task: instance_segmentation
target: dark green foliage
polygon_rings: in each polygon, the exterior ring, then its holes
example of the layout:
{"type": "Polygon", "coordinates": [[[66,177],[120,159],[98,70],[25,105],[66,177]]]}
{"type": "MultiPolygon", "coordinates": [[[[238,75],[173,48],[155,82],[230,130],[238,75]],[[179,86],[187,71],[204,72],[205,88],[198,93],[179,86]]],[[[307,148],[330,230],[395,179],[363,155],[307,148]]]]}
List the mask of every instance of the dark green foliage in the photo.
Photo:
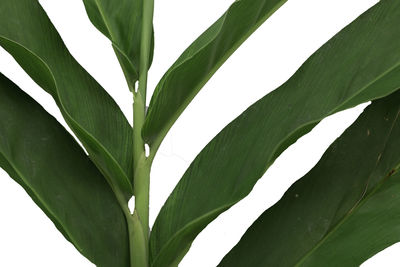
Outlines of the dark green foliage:
{"type": "Polygon", "coordinates": [[[400,1],[383,1],[368,11],[330,40],[305,62],[301,68],[283,85],[254,104],[218,134],[202,151],[192,163],[162,209],[155,223],[151,236],[151,259],[155,266],[161,266],[165,262],[172,262],[182,256],[200,231],[217,216],[243,198],[249,193],[257,181],[278,156],[290,145],[310,130],[322,119],[336,112],[360,103],[387,95],[399,88],[400,77],[397,73],[400,69],[400,1]]]}
{"type": "Polygon", "coordinates": [[[36,203],[52,220],[65,237],[86,257],[99,266],[129,266],[129,248],[127,227],[124,215],[113,193],[99,171],[69,133],[37,103],[6,78],[0,74],[0,165],[8,172],[10,176],[24,188],[36,203]]]}
{"type": "Polygon", "coordinates": [[[153,58],[154,38],[152,30],[153,0],[83,0],[88,16],[95,27],[109,39],[123,70],[134,101],[134,131],[112,97],[74,60],[38,0],[0,0],[0,45],[9,52],[34,81],[53,97],[67,123],[86,150],[87,154],[64,128],[38,104],[0,73],[0,166],[21,185],[61,232],[84,256],[100,267],[154,267],[177,266],[189,249],[196,236],[217,216],[248,195],[257,181],[283,151],[325,118],[335,113],[372,100],[371,104],[358,119],[327,151],[315,168],[293,185],[278,203],[266,211],[249,229],[241,240],[221,262],[219,266],[356,266],[386,247],[400,240],[399,224],[400,186],[400,122],[400,2],[396,0],[382,0],[336,35],[311,56],[287,82],[255,103],[223,129],[201,152],[192,163],[162,208],[150,234],[148,224],[150,171],[152,162],[163,139],[170,128],[203,86],[234,51],[287,0],[239,0],[234,2],[227,12],[186,49],[158,83],[146,113],[147,72],[153,58]],[[128,201],[134,192],[136,207],[132,214],[128,207],[128,201]],[[145,156],[145,142],[151,147],[149,157],[145,156]],[[134,86],[139,79],[139,90],[134,86]]]}
{"type": "Polygon", "coordinates": [[[60,109],[66,121],[88,151],[90,156],[112,185],[120,190],[124,191],[127,197],[131,195],[132,189],[131,183],[132,177],[132,129],[120,109],[113,100],[106,92],[76,61],[69,53],[58,33],[37,1],[27,0],[1,0],[0,5],[0,43],[18,62],[33,79],[45,90],[52,95],[60,109]]]}
{"type": "Polygon", "coordinates": [[[397,172],[400,164],[400,91],[383,99],[373,102],[358,119],[326,152],[319,163],[311,171],[292,186],[278,203],[264,213],[249,229],[235,248],[225,257],[219,266],[358,266],[371,256],[392,244],[400,241],[400,234],[397,226],[400,222],[399,214],[400,200],[400,176],[397,172]],[[263,254],[268,250],[268,258],[263,254]]]}

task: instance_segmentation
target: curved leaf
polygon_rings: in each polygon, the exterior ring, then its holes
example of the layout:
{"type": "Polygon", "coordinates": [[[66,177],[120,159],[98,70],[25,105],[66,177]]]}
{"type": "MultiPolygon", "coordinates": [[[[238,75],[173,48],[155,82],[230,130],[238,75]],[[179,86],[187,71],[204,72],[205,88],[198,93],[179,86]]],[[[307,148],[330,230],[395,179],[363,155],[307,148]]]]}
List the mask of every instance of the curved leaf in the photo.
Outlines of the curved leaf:
{"type": "Polygon", "coordinates": [[[66,238],[86,257],[98,266],[107,267],[113,266],[124,267],[129,267],[129,252],[128,231],[124,215],[111,189],[99,171],[67,131],[37,103],[0,73],[0,166],[5,169],[14,180],[20,184],[53,222],[66,238]]]}
{"type": "Polygon", "coordinates": [[[280,154],[300,137],[309,131],[322,119],[336,112],[360,103],[385,96],[397,90],[400,86],[400,2],[395,0],[388,0],[380,2],[335,36],[306,61],[300,69],[283,85],[254,104],[226,127],[205,147],[192,163],[162,208],[153,228],[150,241],[152,266],[172,263],[182,257],[195,237],[204,227],[221,213],[243,198],[250,192],[257,181],[280,154]]]}
{"type": "Polygon", "coordinates": [[[143,130],[143,135],[146,141],[151,145],[158,146],[170,128],[186,107],[204,85],[237,48],[269,17],[282,5],[288,0],[237,0],[232,5],[221,18],[220,18],[186,49],[183,53],[167,72],[163,77],[157,86],[153,95],[149,106],[148,113],[143,130]]]}
{"type": "MultiPolygon", "coordinates": [[[[138,80],[139,72],[140,49],[142,25],[141,26],[143,5],[143,0],[83,0],[89,18],[96,28],[112,41],[114,50],[121,65],[130,88],[134,88],[134,84],[138,80]]],[[[150,53],[150,62],[152,61],[154,44],[154,37],[152,40],[152,47],[150,53]]]]}
{"type": "Polygon", "coordinates": [[[398,171],[400,164],[400,91],[370,105],[355,123],[337,140],[330,147],[316,166],[288,190],[280,201],[261,215],[245,234],[240,241],[222,261],[218,266],[357,266],[376,253],[400,240],[399,216],[400,210],[400,175],[398,171]]]}
{"type": "Polygon", "coordinates": [[[114,189],[119,188],[129,197],[132,193],[131,183],[133,174],[132,165],[132,129],[120,109],[110,96],[101,87],[75,60],[68,51],[56,30],[39,4],[36,0],[5,0],[0,2],[0,45],[4,47],[36,82],[53,96],[68,124],[86,148],[90,156],[108,180],[114,189]]]}

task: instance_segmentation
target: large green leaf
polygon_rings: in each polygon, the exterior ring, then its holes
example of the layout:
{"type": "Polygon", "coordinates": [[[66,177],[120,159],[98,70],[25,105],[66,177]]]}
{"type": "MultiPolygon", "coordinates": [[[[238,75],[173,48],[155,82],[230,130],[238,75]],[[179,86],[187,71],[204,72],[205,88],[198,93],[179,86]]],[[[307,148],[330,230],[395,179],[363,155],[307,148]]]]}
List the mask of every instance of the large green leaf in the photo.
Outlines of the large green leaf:
{"type": "Polygon", "coordinates": [[[205,147],[192,163],[166,202],[156,220],[151,236],[151,260],[153,267],[171,263],[181,258],[195,237],[204,227],[221,213],[246,196],[257,181],[280,154],[284,150],[301,136],[308,132],[322,119],[336,112],[360,103],[388,95],[400,87],[400,2],[396,0],[386,0],[380,2],[335,36],[309,58],[297,72],[283,85],[254,104],[226,127],[205,147]]]}
{"type": "Polygon", "coordinates": [[[86,257],[98,266],[107,267],[129,267],[129,252],[128,231],[124,215],[111,189],[102,175],[69,133],[37,103],[0,73],[0,167],[6,170],[13,179],[20,184],[47,215],[68,240],[86,257]]]}
{"type": "MultiPolygon", "coordinates": [[[[143,0],[83,0],[88,15],[91,21],[99,31],[112,41],[113,47],[123,70],[130,88],[134,88],[134,84],[138,79],[139,72],[140,50],[142,23],[143,0]]],[[[153,54],[154,41],[152,38],[152,47],[150,52],[151,62],[153,54]]]]}
{"type": "Polygon", "coordinates": [[[4,47],[39,85],[52,95],[69,125],[88,151],[90,156],[108,180],[114,189],[119,188],[124,191],[127,197],[132,193],[131,181],[133,176],[132,163],[132,128],[115,102],[106,92],[76,61],[70,54],[57,32],[37,0],[1,0],[0,5],[0,45],[4,47]]]}
{"type": "Polygon", "coordinates": [[[148,113],[143,130],[143,135],[146,141],[151,145],[158,146],[172,125],[190,102],[204,85],[218,69],[241,44],[268,18],[282,5],[288,0],[239,0],[234,2],[224,15],[220,18],[186,49],[183,53],[167,72],[163,77],[157,86],[153,95],[149,106],[148,113]]]}
{"type": "Polygon", "coordinates": [[[396,242],[400,241],[400,175],[398,171],[400,164],[400,91],[373,103],[345,133],[331,145],[320,161],[311,171],[292,186],[280,201],[261,215],[245,234],[237,245],[222,261],[221,266],[357,266],[376,253],[396,242]]]}

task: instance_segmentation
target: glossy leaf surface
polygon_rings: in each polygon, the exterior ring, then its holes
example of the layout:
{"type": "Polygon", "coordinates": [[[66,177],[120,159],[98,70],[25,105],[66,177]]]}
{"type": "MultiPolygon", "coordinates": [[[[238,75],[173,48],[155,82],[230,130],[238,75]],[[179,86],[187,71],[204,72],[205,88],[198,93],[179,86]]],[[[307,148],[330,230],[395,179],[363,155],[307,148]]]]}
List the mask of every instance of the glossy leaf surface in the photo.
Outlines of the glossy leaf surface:
{"type": "Polygon", "coordinates": [[[0,167],[7,171],[10,176],[23,187],[35,202],[46,214],[69,241],[86,257],[98,266],[105,267],[129,267],[129,249],[127,225],[122,211],[111,189],[102,175],[69,133],[37,103],[0,73],[0,167]]]}
{"type": "Polygon", "coordinates": [[[397,90],[400,85],[400,2],[395,0],[387,0],[380,2],[335,36],[306,61],[298,71],[283,85],[254,104],[226,127],[205,147],[192,163],[162,208],[153,228],[150,242],[151,250],[151,262],[153,266],[176,263],[186,252],[193,240],[204,227],[221,213],[246,196],[257,181],[280,154],[300,137],[309,131],[322,119],[336,112],[370,100],[385,96],[397,90]]]}
{"type": "Polygon", "coordinates": [[[224,15],[219,19],[185,50],[179,58],[171,67],[163,77],[157,86],[152,97],[143,131],[143,135],[147,142],[151,144],[161,142],[171,126],[198,92],[217,70],[242,43],[269,17],[282,5],[287,1],[285,0],[242,0],[234,2],[224,15]]]}
{"type": "MultiPolygon", "coordinates": [[[[140,48],[143,6],[143,0],[83,0],[89,17],[91,21],[99,31],[112,41],[113,47],[123,70],[127,81],[130,87],[134,89],[134,83],[138,80],[140,55],[140,48]]],[[[153,39],[150,58],[152,58],[154,42],[153,39]]]]}
{"type": "Polygon", "coordinates": [[[223,260],[219,266],[358,266],[367,259],[388,246],[400,241],[400,175],[398,171],[400,163],[400,91],[373,103],[345,133],[331,145],[317,165],[306,175],[298,181],[288,190],[280,201],[261,215],[245,234],[241,240],[223,260]]]}
{"type": "Polygon", "coordinates": [[[0,45],[4,47],[36,82],[52,95],[69,125],[88,151],[90,156],[114,188],[120,188],[129,197],[132,192],[131,180],[133,175],[132,164],[132,128],[115,102],[106,92],[76,61],[70,54],[57,32],[37,0],[2,0],[0,4],[0,45]]]}

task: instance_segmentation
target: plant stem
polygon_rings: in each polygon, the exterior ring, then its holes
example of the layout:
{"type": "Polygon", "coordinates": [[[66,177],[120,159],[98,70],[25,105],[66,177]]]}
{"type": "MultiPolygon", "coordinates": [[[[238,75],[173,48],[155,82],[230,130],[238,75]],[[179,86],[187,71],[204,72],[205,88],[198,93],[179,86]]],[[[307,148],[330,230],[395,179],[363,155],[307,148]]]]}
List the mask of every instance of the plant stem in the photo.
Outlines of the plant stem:
{"type": "Polygon", "coordinates": [[[129,236],[130,244],[130,257],[131,267],[145,267],[149,265],[148,256],[148,239],[143,231],[143,228],[136,211],[134,214],[126,214],[126,220],[127,218],[129,236]]]}
{"type": "Polygon", "coordinates": [[[148,227],[149,185],[149,167],[147,163],[147,159],[145,153],[145,145],[143,140],[141,136],[141,132],[142,126],[144,122],[145,110],[145,106],[143,100],[140,96],[140,92],[139,90],[135,97],[134,110],[134,128],[133,132],[134,136],[133,140],[134,144],[133,146],[134,152],[133,151],[134,169],[134,184],[135,206],[139,218],[143,225],[145,231],[149,232],[148,231],[149,225],[148,227]]]}
{"type": "Polygon", "coordinates": [[[134,96],[134,107],[133,150],[134,176],[134,181],[135,209],[133,214],[128,219],[128,224],[130,239],[131,267],[148,267],[149,251],[149,246],[148,242],[149,238],[149,196],[150,174],[150,165],[145,154],[145,145],[141,135],[141,131],[145,116],[145,100],[141,95],[139,90],[134,96]]]}
{"type": "Polygon", "coordinates": [[[133,92],[134,99],[133,108],[133,154],[134,180],[135,210],[131,218],[128,218],[128,224],[131,243],[131,267],[147,267],[149,264],[149,199],[150,174],[151,162],[147,159],[145,149],[145,144],[141,134],[146,114],[146,96],[148,71],[150,63],[149,61],[151,45],[153,20],[154,0],[144,0],[143,3],[141,41],[139,75],[139,86],[138,90],[133,92]]]}

